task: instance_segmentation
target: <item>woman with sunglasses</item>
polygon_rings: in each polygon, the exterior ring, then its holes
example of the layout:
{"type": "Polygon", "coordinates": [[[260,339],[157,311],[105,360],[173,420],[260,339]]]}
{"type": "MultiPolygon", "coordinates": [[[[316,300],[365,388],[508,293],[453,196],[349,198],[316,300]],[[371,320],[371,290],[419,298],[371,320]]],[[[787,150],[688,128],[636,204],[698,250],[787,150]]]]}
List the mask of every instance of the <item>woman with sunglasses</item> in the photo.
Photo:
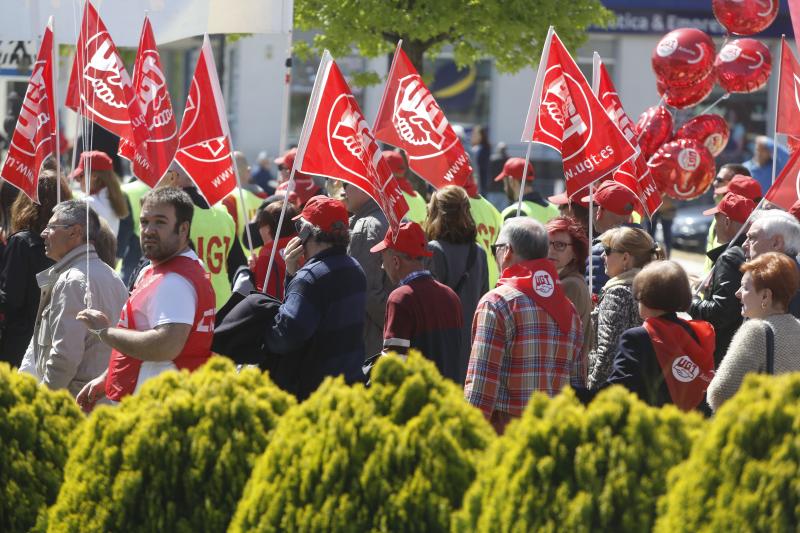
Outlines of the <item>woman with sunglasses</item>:
{"type": "MultiPolygon", "coordinates": [[[[589,341],[591,330],[590,312],[592,307],[590,293],[583,274],[583,269],[588,253],[588,238],[581,224],[576,219],[566,216],[560,216],[551,220],[545,225],[549,238],[549,245],[548,258],[554,263],[559,275],[562,288],[566,296],[574,305],[580,317],[583,327],[584,341],[582,355],[585,364],[589,347],[589,341]]],[[[586,363],[582,368],[587,368],[586,363]]],[[[583,376],[584,382],[587,376],[583,376]]]]}
{"type": "Polygon", "coordinates": [[[600,240],[604,250],[602,256],[609,279],[600,292],[597,305],[591,314],[592,330],[591,347],[588,357],[589,366],[587,383],[588,389],[597,389],[608,379],[619,338],[624,331],[641,325],[642,321],[632,290],[633,279],[645,265],[656,259],[663,259],[663,253],[651,236],[642,229],[624,226],[609,230],[602,235],[600,240]]]}

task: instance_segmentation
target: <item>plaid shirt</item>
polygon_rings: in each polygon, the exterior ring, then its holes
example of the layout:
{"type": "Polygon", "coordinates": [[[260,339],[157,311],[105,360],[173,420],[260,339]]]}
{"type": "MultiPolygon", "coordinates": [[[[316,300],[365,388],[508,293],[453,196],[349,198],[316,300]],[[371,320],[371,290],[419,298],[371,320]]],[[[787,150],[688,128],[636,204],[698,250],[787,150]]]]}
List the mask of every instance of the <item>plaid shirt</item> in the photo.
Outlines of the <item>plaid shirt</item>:
{"type": "Polygon", "coordinates": [[[551,396],[555,395],[568,383],[576,387],[585,387],[584,378],[586,374],[581,354],[582,342],[582,324],[576,311],[569,332],[563,335],[554,319],[525,294],[510,286],[502,285],[486,294],[479,303],[473,321],[472,331],[473,339],[464,392],[466,401],[481,409],[488,420],[495,410],[519,417],[534,391],[542,391],[551,396]]]}

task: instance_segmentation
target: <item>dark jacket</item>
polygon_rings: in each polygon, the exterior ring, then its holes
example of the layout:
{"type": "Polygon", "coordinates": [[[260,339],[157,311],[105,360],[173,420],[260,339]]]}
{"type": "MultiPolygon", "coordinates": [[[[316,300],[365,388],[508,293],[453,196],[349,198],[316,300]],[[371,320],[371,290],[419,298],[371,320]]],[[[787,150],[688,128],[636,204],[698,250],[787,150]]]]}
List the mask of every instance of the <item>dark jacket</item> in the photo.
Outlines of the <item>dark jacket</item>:
{"type": "Polygon", "coordinates": [[[54,262],[45,255],[44,242],[40,236],[26,229],[10,236],[3,255],[2,268],[0,272],[0,311],[4,316],[2,331],[0,338],[0,361],[4,361],[18,367],[32,337],[40,298],[40,289],[36,279],[37,274],[52,266],[54,262]]]}
{"type": "Polygon", "coordinates": [[[741,308],[741,303],[735,295],[741,284],[742,274],[739,269],[746,259],[744,251],[741,246],[746,236],[742,235],[728,248],[726,243],[709,251],[707,255],[714,263],[713,275],[708,288],[704,293],[704,299],[695,298],[691,305],[689,312],[692,318],[704,320],[712,324],[716,333],[716,346],[714,356],[715,368],[718,368],[736,331],[742,323],[741,308]]]}
{"type": "Polygon", "coordinates": [[[348,256],[344,248],[334,247],[325,250],[310,258],[294,276],[287,276],[284,302],[266,332],[264,344],[268,352],[276,354],[285,354],[298,351],[305,353],[301,382],[298,386],[299,397],[310,394],[318,387],[325,377],[343,375],[348,383],[363,380],[362,366],[365,356],[363,339],[366,293],[366,280],[363,271],[356,260],[348,256]]]}
{"type": "Polygon", "coordinates": [[[590,264],[588,256],[586,261],[585,278],[587,285],[589,284],[589,278],[592,277],[592,285],[591,290],[592,294],[599,294],[602,289],[605,285],[609,278],[605,270],[605,263],[602,257],[604,249],[599,236],[592,241],[592,246],[590,251],[590,255],[592,260],[592,271],[588,270],[590,264]]]}

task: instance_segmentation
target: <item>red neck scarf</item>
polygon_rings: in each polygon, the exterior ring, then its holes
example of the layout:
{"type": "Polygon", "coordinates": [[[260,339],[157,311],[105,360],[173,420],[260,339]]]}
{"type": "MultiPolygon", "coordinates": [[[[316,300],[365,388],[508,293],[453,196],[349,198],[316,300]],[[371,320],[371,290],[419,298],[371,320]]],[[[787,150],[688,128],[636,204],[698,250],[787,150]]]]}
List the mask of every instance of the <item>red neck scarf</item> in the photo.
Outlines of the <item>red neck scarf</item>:
{"type": "Polygon", "coordinates": [[[505,269],[502,273],[497,285],[508,285],[527,295],[546,311],[556,322],[561,332],[566,334],[572,325],[573,317],[576,313],[574,306],[564,294],[553,262],[548,259],[539,259],[520,262],[505,269]]]}

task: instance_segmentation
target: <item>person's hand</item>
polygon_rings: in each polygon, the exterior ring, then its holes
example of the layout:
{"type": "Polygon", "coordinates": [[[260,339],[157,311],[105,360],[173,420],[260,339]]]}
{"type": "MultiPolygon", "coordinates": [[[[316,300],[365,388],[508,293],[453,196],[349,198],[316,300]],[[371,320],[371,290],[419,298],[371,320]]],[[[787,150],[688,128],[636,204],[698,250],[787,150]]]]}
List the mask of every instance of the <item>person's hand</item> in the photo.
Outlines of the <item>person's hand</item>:
{"type": "Polygon", "coordinates": [[[106,328],[110,326],[110,322],[107,316],[100,311],[95,309],[84,309],[77,314],[76,319],[85,324],[88,329],[95,330],[106,328]]]}
{"type": "Polygon", "coordinates": [[[299,262],[303,256],[303,246],[299,237],[294,237],[289,242],[284,250],[284,258],[286,269],[286,275],[293,276],[297,271],[299,262]]]}
{"type": "Polygon", "coordinates": [[[252,253],[248,260],[248,267],[251,271],[255,272],[256,269],[257,257],[255,253],[252,253]]]}
{"type": "Polygon", "coordinates": [[[87,414],[91,412],[99,400],[106,397],[105,389],[106,373],[92,380],[85,385],[77,395],[76,400],[80,408],[87,414]]]}

